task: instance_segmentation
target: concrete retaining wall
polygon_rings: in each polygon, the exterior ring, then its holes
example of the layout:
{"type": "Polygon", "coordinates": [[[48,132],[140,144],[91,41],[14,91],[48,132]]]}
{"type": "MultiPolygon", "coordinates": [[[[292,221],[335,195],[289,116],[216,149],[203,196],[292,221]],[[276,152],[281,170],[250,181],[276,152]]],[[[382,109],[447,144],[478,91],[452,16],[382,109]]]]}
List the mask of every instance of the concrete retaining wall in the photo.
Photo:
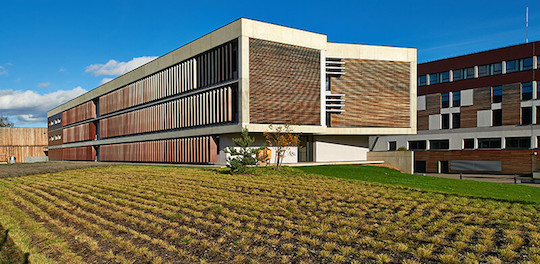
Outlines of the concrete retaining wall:
{"type": "Polygon", "coordinates": [[[414,170],[414,151],[372,151],[367,153],[367,160],[370,161],[383,160],[387,164],[398,168],[401,172],[408,173],[412,174],[414,170]]]}

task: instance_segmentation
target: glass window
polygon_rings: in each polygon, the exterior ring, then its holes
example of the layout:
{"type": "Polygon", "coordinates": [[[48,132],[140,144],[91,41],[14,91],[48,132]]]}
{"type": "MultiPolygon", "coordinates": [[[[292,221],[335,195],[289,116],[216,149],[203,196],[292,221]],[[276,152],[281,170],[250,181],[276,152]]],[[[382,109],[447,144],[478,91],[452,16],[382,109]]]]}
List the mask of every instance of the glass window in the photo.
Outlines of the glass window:
{"type": "Polygon", "coordinates": [[[442,114],[441,117],[442,121],[441,128],[444,129],[449,129],[450,127],[450,125],[449,114],[442,114]]]}
{"type": "Polygon", "coordinates": [[[429,77],[429,84],[438,84],[439,82],[439,73],[434,73],[436,74],[430,74],[429,77]]]}
{"type": "Polygon", "coordinates": [[[540,108],[538,105],[536,108],[536,124],[540,124],[540,108]]]}
{"type": "Polygon", "coordinates": [[[497,63],[491,64],[491,69],[489,70],[491,70],[490,74],[493,75],[501,74],[502,72],[502,62],[497,63]]]}
{"type": "Polygon", "coordinates": [[[529,149],[531,146],[531,141],[530,137],[508,137],[505,139],[506,143],[505,147],[508,149],[529,149]]]}
{"type": "Polygon", "coordinates": [[[525,58],[520,60],[521,64],[521,70],[529,70],[533,68],[533,58],[531,57],[529,58],[525,58]]]}
{"type": "Polygon", "coordinates": [[[442,108],[446,108],[450,107],[449,102],[449,93],[442,93],[441,95],[441,99],[442,105],[441,103],[442,108]]]}
{"type": "Polygon", "coordinates": [[[388,150],[391,151],[395,151],[397,148],[397,142],[395,141],[390,141],[388,146],[388,150]]]}
{"type": "Polygon", "coordinates": [[[441,83],[448,82],[449,82],[450,78],[449,72],[447,70],[446,72],[442,72],[440,75],[441,81],[440,79],[441,83]]]}
{"type": "Polygon", "coordinates": [[[409,150],[426,150],[426,141],[424,140],[421,140],[417,141],[409,141],[409,150]]]}
{"type": "Polygon", "coordinates": [[[466,79],[476,78],[475,77],[475,72],[474,67],[472,67],[464,69],[465,80],[466,79]]]}
{"type": "Polygon", "coordinates": [[[445,150],[449,149],[449,140],[430,140],[430,150],[445,150]]]}
{"type": "Polygon", "coordinates": [[[453,129],[460,128],[460,113],[453,113],[452,116],[452,127],[453,129]]]}
{"type": "Polygon", "coordinates": [[[519,70],[519,60],[511,60],[506,62],[506,73],[508,73],[515,72],[519,70]]]}
{"type": "Polygon", "coordinates": [[[326,79],[326,91],[331,91],[331,80],[329,76],[327,76],[326,79]]]}
{"type": "Polygon", "coordinates": [[[492,126],[502,126],[502,110],[500,109],[496,110],[492,110],[492,126]]]}
{"type": "Polygon", "coordinates": [[[502,86],[496,86],[492,87],[492,103],[498,103],[502,102],[502,86]]]}
{"type": "Polygon", "coordinates": [[[490,72],[489,70],[490,68],[489,66],[491,65],[480,65],[482,66],[478,66],[478,77],[481,77],[488,76],[490,72]]]}
{"type": "Polygon", "coordinates": [[[463,78],[463,69],[459,69],[457,70],[453,70],[453,81],[462,80],[463,78]]]}
{"type": "Polygon", "coordinates": [[[531,100],[532,98],[532,82],[528,82],[526,83],[522,83],[521,94],[521,100],[531,100]]]}
{"type": "Polygon", "coordinates": [[[478,148],[501,148],[501,138],[479,138],[478,141],[478,148]]]}
{"type": "Polygon", "coordinates": [[[474,149],[474,139],[464,139],[463,142],[463,148],[466,149],[474,149]]]}
{"type": "Polygon", "coordinates": [[[521,110],[521,124],[524,125],[528,125],[532,124],[532,107],[522,107],[521,110]]]}
{"type": "Polygon", "coordinates": [[[455,91],[457,92],[452,92],[452,106],[455,107],[459,107],[460,105],[460,100],[461,96],[460,91],[455,91]]]}
{"type": "Polygon", "coordinates": [[[418,84],[419,86],[423,86],[427,84],[427,79],[426,75],[421,75],[423,76],[419,76],[418,79],[418,84]]]}

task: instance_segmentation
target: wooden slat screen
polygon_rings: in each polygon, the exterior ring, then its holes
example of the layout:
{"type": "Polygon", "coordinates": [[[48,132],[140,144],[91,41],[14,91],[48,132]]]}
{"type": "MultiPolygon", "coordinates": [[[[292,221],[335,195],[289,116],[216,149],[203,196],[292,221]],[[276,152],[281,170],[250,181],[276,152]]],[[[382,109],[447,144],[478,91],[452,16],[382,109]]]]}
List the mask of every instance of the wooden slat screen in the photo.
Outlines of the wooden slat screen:
{"type": "Polygon", "coordinates": [[[58,149],[62,152],[61,154],[56,152],[58,150],[50,150],[56,153],[53,154],[54,158],[50,160],[67,160],[90,161],[94,161],[96,157],[96,153],[95,149],[91,146],[86,146],[88,147],[80,147],[70,148],[58,149]],[[61,156],[61,159],[57,159],[61,156]]]}
{"type": "Polygon", "coordinates": [[[129,143],[100,146],[100,161],[118,161],[141,162],[185,163],[213,163],[217,161],[217,146],[215,138],[210,136],[186,138],[164,140],[129,143]]]}
{"type": "Polygon", "coordinates": [[[93,101],[89,101],[66,111],[62,112],[62,126],[64,126],[82,121],[97,117],[96,116],[96,109],[95,105],[93,101]]]}
{"type": "Polygon", "coordinates": [[[89,122],[91,123],[87,123],[68,128],[62,130],[62,137],[63,143],[77,142],[80,141],[92,140],[95,138],[96,134],[96,128],[93,122],[89,122]]]}

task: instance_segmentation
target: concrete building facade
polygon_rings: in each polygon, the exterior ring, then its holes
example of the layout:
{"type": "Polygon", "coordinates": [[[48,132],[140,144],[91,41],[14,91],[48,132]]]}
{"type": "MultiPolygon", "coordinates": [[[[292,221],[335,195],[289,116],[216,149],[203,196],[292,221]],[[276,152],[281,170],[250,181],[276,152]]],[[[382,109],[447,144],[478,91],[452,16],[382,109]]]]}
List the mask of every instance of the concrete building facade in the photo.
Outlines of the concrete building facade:
{"type": "Polygon", "coordinates": [[[49,154],[51,160],[84,160],[224,164],[227,160],[222,148],[233,145],[232,139],[245,127],[256,137],[258,146],[264,143],[262,134],[271,125],[293,122],[293,131],[302,134],[303,149],[290,149],[295,155],[288,157],[285,162],[311,161],[316,162],[366,160],[366,154],[369,150],[369,136],[380,134],[416,134],[416,49],[327,42],[326,35],[241,18],[53,109],[48,112],[49,154]]]}
{"type": "Polygon", "coordinates": [[[374,150],[394,150],[401,147],[415,151],[415,171],[420,172],[451,172],[530,173],[537,170],[540,162],[537,152],[540,136],[540,92],[537,84],[540,74],[538,59],[540,52],[540,42],[534,42],[445,59],[424,63],[418,65],[418,89],[417,108],[418,134],[373,138],[371,143],[374,150]]]}

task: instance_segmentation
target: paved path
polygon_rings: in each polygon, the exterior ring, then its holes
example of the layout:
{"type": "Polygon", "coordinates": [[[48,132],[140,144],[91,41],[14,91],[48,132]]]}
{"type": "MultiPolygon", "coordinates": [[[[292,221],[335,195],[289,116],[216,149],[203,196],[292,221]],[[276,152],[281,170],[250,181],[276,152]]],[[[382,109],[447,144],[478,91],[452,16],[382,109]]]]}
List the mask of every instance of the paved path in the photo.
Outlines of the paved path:
{"type": "MultiPolygon", "coordinates": [[[[489,182],[506,183],[514,184],[514,175],[505,175],[483,174],[463,174],[463,179],[468,180],[473,180],[489,182]]],[[[430,173],[426,173],[425,175],[437,177],[456,179],[460,179],[460,174],[442,174],[430,173]]],[[[521,179],[530,179],[530,177],[523,177],[517,176],[517,183],[519,184],[540,187],[540,184],[521,183],[521,179]]]]}

